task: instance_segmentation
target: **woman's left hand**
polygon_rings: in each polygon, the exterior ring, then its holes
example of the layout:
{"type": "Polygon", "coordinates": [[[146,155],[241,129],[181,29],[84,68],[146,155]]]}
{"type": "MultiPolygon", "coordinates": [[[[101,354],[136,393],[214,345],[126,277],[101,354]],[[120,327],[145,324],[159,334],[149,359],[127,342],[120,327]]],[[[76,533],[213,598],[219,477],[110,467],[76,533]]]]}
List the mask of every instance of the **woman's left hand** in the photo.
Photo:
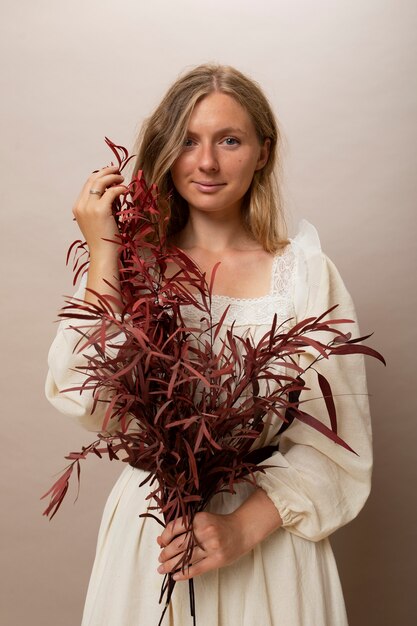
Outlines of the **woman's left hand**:
{"type": "Polygon", "coordinates": [[[193,526],[194,535],[198,544],[194,549],[189,565],[183,572],[179,570],[178,563],[181,558],[189,539],[186,528],[181,519],[169,523],[157,540],[162,549],[159,558],[161,564],[158,569],[160,574],[175,572],[174,580],[186,580],[204,573],[230,564],[251,550],[257,544],[282,525],[282,521],[279,512],[264,491],[259,488],[232,513],[223,515],[206,512],[200,512],[195,515],[193,526]]]}
{"type": "MultiPolygon", "coordinates": [[[[174,580],[185,580],[199,575],[210,570],[220,568],[233,562],[251,548],[246,547],[242,531],[236,521],[233,513],[225,515],[216,514],[205,512],[196,513],[193,524],[194,534],[198,544],[194,549],[190,563],[184,572],[177,571],[174,576],[174,580]]],[[[158,540],[159,545],[163,548],[159,558],[161,564],[158,569],[158,573],[166,573],[178,570],[178,563],[188,541],[188,535],[182,520],[169,523],[158,540]]]]}

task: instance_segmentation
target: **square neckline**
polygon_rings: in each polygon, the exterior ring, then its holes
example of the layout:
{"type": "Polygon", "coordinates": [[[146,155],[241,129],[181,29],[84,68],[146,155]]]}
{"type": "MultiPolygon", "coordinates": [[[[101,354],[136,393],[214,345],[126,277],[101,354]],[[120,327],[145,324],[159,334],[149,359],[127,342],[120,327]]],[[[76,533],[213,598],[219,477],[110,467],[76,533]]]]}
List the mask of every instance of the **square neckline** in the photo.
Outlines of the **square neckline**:
{"type": "Polygon", "coordinates": [[[211,294],[211,300],[223,301],[233,303],[251,303],[262,302],[276,296],[275,292],[275,277],[278,265],[281,259],[288,255],[288,254],[292,248],[293,239],[289,239],[289,241],[282,252],[275,254],[271,266],[271,274],[269,284],[269,289],[268,293],[261,296],[249,298],[241,298],[225,295],[227,294],[211,294]]]}

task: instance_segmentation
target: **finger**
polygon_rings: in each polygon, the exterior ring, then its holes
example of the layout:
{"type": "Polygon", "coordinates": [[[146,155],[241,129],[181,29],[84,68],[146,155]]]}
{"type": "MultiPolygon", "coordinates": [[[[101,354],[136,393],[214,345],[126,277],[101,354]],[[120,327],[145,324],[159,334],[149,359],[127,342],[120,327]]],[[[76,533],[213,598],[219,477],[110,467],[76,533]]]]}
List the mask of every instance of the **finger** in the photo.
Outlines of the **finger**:
{"type": "Polygon", "coordinates": [[[168,523],[166,527],[162,533],[159,537],[160,541],[161,541],[161,545],[166,546],[170,543],[175,536],[182,534],[188,530],[183,521],[182,518],[180,518],[168,523]]]}
{"type": "Polygon", "coordinates": [[[92,173],[96,173],[105,170],[120,170],[119,165],[111,164],[112,165],[105,166],[99,169],[93,171],[92,173]]]}
{"type": "Polygon", "coordinates": [[[127,187],[121,184],[124,178],[118,177],[113,179],[113,181],[108,181],[108,184],[112,183],[112,185],[108,187],[102,186],[98,183],[94,183],[90,188],[85,187],[82,192],[80,198],[75,206],[82,211],[88,207],[98,207],[107,205],[108,210],[110,210],[111,204],[117,196],[127,192],[127,187]],[[98,203],[104,196],[104,200],[99,204],[98,203]],[[106,193],[111,189],[111,194],[106,193]],[[93,191],[99,193],[92,193],[93,191]]]}
{"type": "Polygon", "coordinates": [[[91,175],[87,179],[77,199],[77,203],[79,203],[86,187],[88,190],[95,182],[95,181],[103,176],[108,175],[121,175],[119,170],[119,166],[107,166],[98,170],[94,170],[91,175]]]}
{"type": "Polygon", "coordinates": [[[121,175],[119,166],[107,166],[98,170],[94,170],[86,180],[86,187],[90,184],[94,184],[95,181],[105,176],[110,175],[121,175]]]}
{"type": "Polygon", "coordinates": [[[169,573],[180,569],[183,563],[184,556],[184,552],[181,552],[174,557],[170,559],[164,563],[159,565],[157,569],[158,573],[163,574],[169,573]]]}
{"type": "Polygon", "coordinates": [[[104,193],[107,187],[113,186],[118,183],[122,183],[124,179],[123,176],[114,174],[112,175],[108,175],[107,179],[103,183],[103,179],[96,179],[89,177],[83,187],[78,197],[74,206],[82,208],[93,198],[99,199],[104,193]],[[91,194],[90,191],[94,191],[100,191],[100,194],[91,194]]]}
{"type": "Polygon", "coordinates": [[[163,548],[160,554],[158,559],[161,563],[165,562],[174,557],[178,554],[185,551],[187,547],[187,534],[183,533],[183,534],[173,539],[167,546],[163,548]]]}
{"type": "Polygon", "coordinates": [[[94,198],[99,199],[104,194],[107,189],[112,187],[116,185],[120,185],[124,180],[123,176],[119,174],[109,174],[93,179],[90,177],[87,181],[82,191],[81,198],[81,202],[86,202],[94,198]],[[101,195],[91,193],[93,191],[98,191],[101,195]]]}
{"type": "Polygon", "coordinates": [[[207,558],[207,555],[203,549],[195,548],[189,562],[185,567],[183,563],[184,555],[184,550],[176,555],[160,565],[159,565],[157,569],[158,573],[162,574],[179,571],[180,573],[183,569],[186,571],[193,565],[197,564],[201,561],[207,558]]]}
{"type": "Polygon", "coordinates": [[[116,185],[112,187],[107,189],[106,190],[103,195],[105,195],[106,199],[112,202],[119,196],[126,193],[129,189],[124,185],[116,185]]]}
{"type": "Polygon", "coordinates": [[[117,171],[113,172],[109,172],[95,174],[92,174],[87,180],[87,184],[93,185],[102,184],[102,182],[105,186],[109,186],[108,181],[114,179],[115,177],[124,179],[124,177],[121,173],[117,171]]]}
{"type": "Polygon", "coordinates": [[[94,215],[100,215],[104,213],[110,214],[112,211],[112,204],[117,197],[127,193],[129,189],[124,185],[116,185],[105,190],[101,195],[95,194],[88,194],[92,198],[96,198],[100,201],[103,197],[103,201],[99,204],[98,202],[92,202],[82,198],[74,205],[73,210],[74,217],[91,214],[93,212],[94,215]]]}
{"type": "Polygon", "coordinates": [[[98,170],[94,170],[92,173],[92,174],[103,173],[103,174],[115,172],[120,174],[120,170],[119,165],[109,165],[111,166],[106,166],[101,168],[98,170]]]}
{"type": "Polygon", "coordinates": [[[178,581],[188,580],[195,577],[200,575],[210,570],[218,568],[218,564],[215,560],[208,557],[204,557],[190,565],[185,567],[183,571],[181,569],[173,574],[173,580],[178,581]]]}
{"type": "Polygon", "coordinates": [[[111,166],[105,167],[99,170],[95,170],[88,178],[85,183],[84,187],[88,188],[95,185],[100,183],[100,181],[109,176],[122,176],[118,166],[111,166]]]}

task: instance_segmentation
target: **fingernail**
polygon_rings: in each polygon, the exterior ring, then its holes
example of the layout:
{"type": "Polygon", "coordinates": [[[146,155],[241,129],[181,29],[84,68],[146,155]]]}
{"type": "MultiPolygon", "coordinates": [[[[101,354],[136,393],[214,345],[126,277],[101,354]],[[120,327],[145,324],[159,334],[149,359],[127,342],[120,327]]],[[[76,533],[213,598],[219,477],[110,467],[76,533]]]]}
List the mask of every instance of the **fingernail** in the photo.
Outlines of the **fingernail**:
{"type": "Polygon", "coordinates": [[[157,568],[158,573],[162,574],[163,572],[164,574],[164,567],[165,566],[161,565],[157,568]]]}

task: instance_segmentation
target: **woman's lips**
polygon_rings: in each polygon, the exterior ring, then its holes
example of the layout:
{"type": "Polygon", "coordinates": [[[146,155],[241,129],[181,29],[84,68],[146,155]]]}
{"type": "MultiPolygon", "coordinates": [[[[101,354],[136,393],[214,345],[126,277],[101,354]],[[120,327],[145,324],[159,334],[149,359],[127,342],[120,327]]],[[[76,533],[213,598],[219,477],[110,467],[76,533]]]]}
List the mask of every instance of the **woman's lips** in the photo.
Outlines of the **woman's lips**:
{"type": "Polygon", "coordinates": [[[220,189],[225,186],[225,183],[213,183],[201,181],[193,181],[193,186],[194,184],[195,188],[204,193],[214,193],[220,189]]]}

